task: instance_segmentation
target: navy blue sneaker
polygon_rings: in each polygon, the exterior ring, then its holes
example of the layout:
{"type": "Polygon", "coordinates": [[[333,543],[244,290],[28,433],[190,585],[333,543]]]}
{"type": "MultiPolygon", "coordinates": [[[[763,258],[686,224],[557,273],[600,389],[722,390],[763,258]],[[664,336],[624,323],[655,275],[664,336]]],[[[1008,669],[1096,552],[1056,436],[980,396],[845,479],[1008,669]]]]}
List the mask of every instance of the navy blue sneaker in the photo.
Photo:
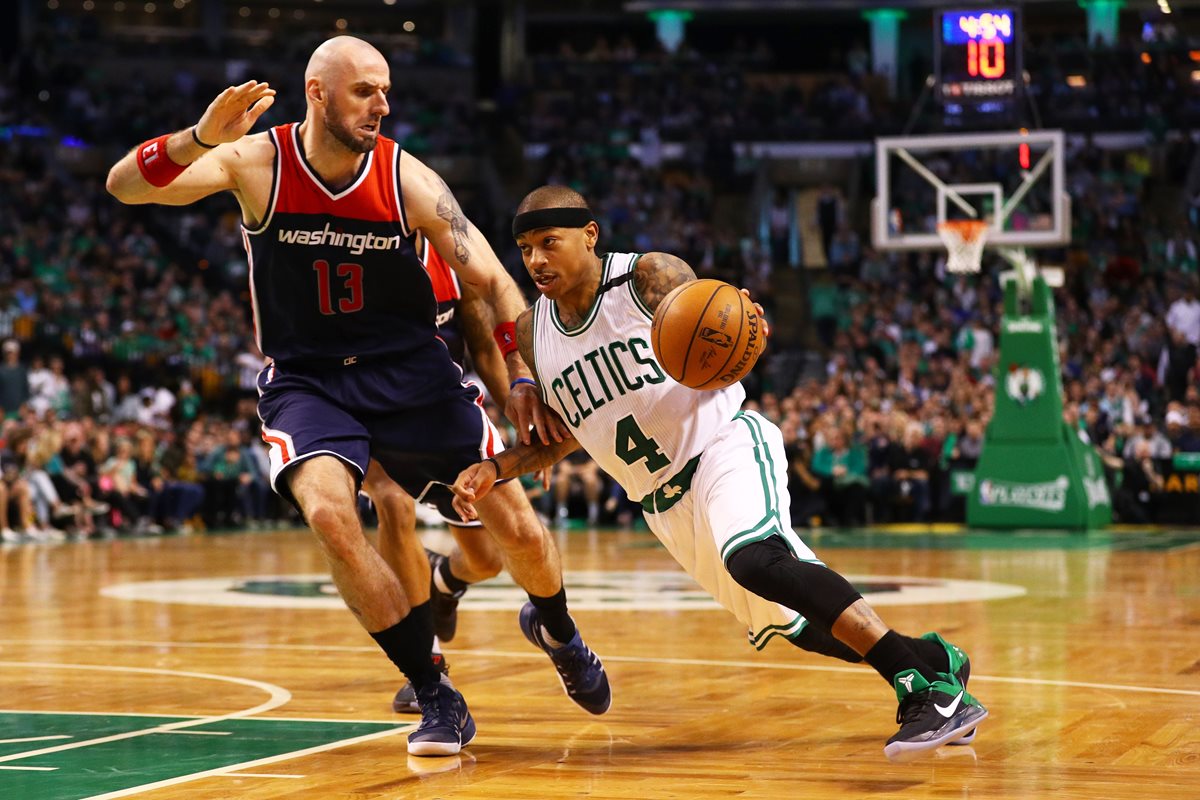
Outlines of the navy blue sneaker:
{"type": "Polygon", "coordinates": [[[538,611],[532,603],[526,603],[520,614],[520,626],[526,638],[549,655],[557,671],[565,691],[569,697],[588,712],[597,715],[605,713],[611,705],[611,689],[601,661],[583,642],[578,629],[570,642],[559,648],[553,648],[544,639],[538,611]]]}
{"type": "MultiPolygon", "coordinates": [[[[419,705],[416,692],[411,683],[407,681],[394,696],[392,704],[394,713],[410,713],[414,714],[421,713],[421,709],[419,705]]],[[[439,653],[432,653],[432,662],[441,674],[448,675],[450,670],[443,654],[439,653]]]]}
{"type": "Polygon", "coordinates": [[[462,695],[450,685],[444,677],[441,682],[427,686],[417,693],[417,699],[422,715],[420,725],[408,738],[408,754],[418,756],[442,756],[455,755],[476,736],[476,728],[462,695]]]}

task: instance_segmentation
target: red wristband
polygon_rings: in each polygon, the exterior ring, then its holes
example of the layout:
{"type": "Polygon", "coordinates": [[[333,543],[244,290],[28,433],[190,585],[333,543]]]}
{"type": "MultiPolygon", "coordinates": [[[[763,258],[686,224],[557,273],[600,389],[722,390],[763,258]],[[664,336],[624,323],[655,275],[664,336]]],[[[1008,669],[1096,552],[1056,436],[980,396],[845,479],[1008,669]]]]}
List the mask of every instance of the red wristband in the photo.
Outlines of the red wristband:
{"type": "Polygon", "coordinates": [[[167,152],[167,142],[169,134],[145,142],[137,147],[137,163],[139,170],[146,181],[152,185],[161,188],[167,186],[186,170],[186,165],[180,165],[171,160],[167,152]]]}
{"type": "Polygon", "coordinates": [[[516,341],[515,322],[503,322],[496,326],[493,332],[493,335],[503,357],[507,357],[511,353],[517,350],[518,346],[516,341]]]}

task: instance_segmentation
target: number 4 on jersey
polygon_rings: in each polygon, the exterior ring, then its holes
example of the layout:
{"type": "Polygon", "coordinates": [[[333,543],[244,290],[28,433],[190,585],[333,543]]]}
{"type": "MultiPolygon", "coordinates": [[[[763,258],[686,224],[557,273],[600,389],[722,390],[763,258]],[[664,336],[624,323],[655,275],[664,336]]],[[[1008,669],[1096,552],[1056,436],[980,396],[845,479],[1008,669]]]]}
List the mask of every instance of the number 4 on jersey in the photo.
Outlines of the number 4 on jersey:
{"type": "Polygon", "coordinates": [[[632,415],[628,415],[618,421],[616,428],[615,452],[626,464],[631,465],[643,460],[648,471],[654,473],[672,463],[659,448],[655,440],[646,436],[640,428],[632,415]]]}

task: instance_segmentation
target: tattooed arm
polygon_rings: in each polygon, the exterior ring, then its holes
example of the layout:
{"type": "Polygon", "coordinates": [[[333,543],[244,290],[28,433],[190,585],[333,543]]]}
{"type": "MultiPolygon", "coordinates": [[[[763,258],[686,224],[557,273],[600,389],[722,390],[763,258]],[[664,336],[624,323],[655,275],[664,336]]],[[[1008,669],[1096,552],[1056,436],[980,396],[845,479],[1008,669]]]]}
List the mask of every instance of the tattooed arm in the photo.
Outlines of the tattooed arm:
{"type": "Polygon", "coordinates": [[[533,328],[533,309],[531,307],[524,310],[516,319],[515,324],[518,349],[522,359],[529,369],[533,378],[537,381],[537,375],[534,351],[533,328]]]}
{"type": "Polygon", "coordinates": [[[461,297],[458,311],[460,328],[475,370],[479,375],[496,405],[502,408],[506,406],[509,389],[506,365],[490,329],[487,325],[487,314],[488,306],[474,289],[466,284],[461,284],[461,297]]]}
{"type": "MultiPolygon", "coordinates": [[[[483,300],[478,306],[480,323],[490,332],[500,323],[514,321],[527,305],[515,282],[503,267],[485,238],[465,216],[449,188],[440,176],[407,152],[402,152],[400,164],[403,209],[409,228],[424,235],[468,287],[483,300]]],[[[522,382],[511,388],[505,410],[523,443],[530,442],[530,428],[535,429],[543,443],[562,440],[561,423],[545,408],[535,387],[522,382]]],[[[532,376],[520,352],[512,351],[505,359],[509,381],[532,376]]]]}
{"type": "Polygon", "coordinates": [[[696,276],[687,263],[675,256],[659,252],[651,252],[643,255],[638,259],[635,269],[634,282],[639,295],[649,310],[654,312],[665,296],[672,290],[685,283],[696,280],[696,276]]]}
{"type": "MultiPolygon", "coordinates": [[[[561,432],[561,436],[550,442],[529,441],[504,450],[492,458],[472,465],[462,471],[451,488],[455,495],[453,505],[463,519],[469,521],[477,518],[473,503],[488,493],[496,481],[515,477],[532,472],[544,471],[581,446],[569,429],[552,410],[546,409],[546,413],[561,432]]],[[[532,309],[527,309],[516,320],[517,343],[524,361],[536,371],[534,362],[533,319],[532,309]]]]}
{"type": "MultiPolygon", "coordinates": [[[[641,256],[637,262],[634,274],[634,283],[640,297],[651,313],[655,312],[666,295],[679,286],[697,279],[695,274],[687,263],[675,256],[659,252],[651,252],[641,256]]],[[[770,336],[770,328],[763,317],[763,336],[770,336]]],[[[760,318],[764,316],[764,309],[755,301],[754,306],[760,318]]],[[[740,289],[741,293],[748,298],[750,297],[748,290],[740,289]]]]}
{"type": "MultiPolygon", "coordinates": [[[[489,330],[498,322],[513,321],[527,305],[515,282],[502,266],[486,239],[466,217],[450,189],[439,175],[407,152],[402,152],[400,166],[404,211],[410,229],[420,231],[456,272],[461,280],[471,286],[486,303],[485,316],[490,309],[492,319],[484,319],[489,330]]],[[[527,369],[520,373],[527,376],[527,369]]]]}
{"type": "Polygon", "coordinates": [[[522,444],[505,450],[490,459],[469,466],[460,473],[451,489],[455,495],[452,504],[464,520],[469,521],[477,518],[473,503],[487,494],[498,480],[511,478],[545,469],[581,447],[575,438],[567,438],[562,441],[543,444],[535,441],[530,444],[522,444]]]}

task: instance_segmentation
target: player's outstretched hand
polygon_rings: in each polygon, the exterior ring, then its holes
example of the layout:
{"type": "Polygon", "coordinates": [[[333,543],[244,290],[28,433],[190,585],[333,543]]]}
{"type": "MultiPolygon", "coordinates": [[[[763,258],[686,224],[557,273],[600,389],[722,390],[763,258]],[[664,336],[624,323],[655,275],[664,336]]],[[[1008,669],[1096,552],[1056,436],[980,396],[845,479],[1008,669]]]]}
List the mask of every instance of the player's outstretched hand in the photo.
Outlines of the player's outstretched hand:
{"type": "MultiPolygon", "coordinates": [[[[764,309],[759,303],[754,302],[754,306],[758,315],[763,322],[763,333],[764,337],[770,336],[770,330],[769,323],[766,321],[764,309]]],[[[752,299],[750,296],[749,290],[743,288],[738,291],[748,299],[752,299]]]]}
{"type": "Polygon", "coordinates": [[[454,484],[450,487],[455,496],[452,505],[464,521],[472,521],[478,518],[473,503],[486,495],[495,483],[498,474],[494,462],[484,461],[472,465],[460,472],[454,484]]]}
{"type": "Polygon", "coordinates": [[[273,103],[276,92],[268,84],[251,80],[238,86],[229,87],[219,94],[209,106],[195,127],[195,134],[202,142],[213,145],[234,142],[246,134],[273,103]]]}
{"type": "Polygon", "coordinates": [[[506,415],[514,425],[522,444],[531,444],[530,428],[535,429],[542,445],[548,445],[552,441],[560,443],[571,436],[569,430],[560,418],[542,402],[538,389],[533,385],[525,383],[518,383],[510,391],[506,407],[506,415]]]}

